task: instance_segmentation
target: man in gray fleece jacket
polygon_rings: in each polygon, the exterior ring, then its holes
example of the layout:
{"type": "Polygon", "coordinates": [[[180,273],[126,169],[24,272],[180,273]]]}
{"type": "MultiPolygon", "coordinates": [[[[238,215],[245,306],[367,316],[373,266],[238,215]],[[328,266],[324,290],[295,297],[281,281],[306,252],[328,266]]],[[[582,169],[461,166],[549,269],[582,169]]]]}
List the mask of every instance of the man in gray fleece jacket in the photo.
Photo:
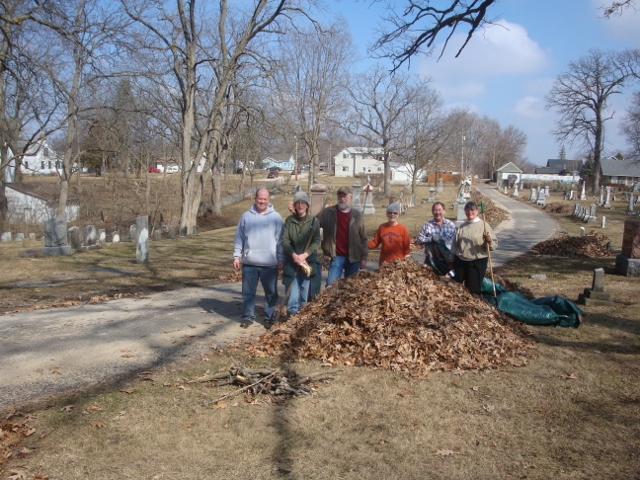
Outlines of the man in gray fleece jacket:
{"type": "Polygon", "coordinates": [[[241,328],[248,328],[255,321],[255,304],[258,279],[261,283],[265,294],[265,328],[270,328],[275,318],[275,310],[278,300],[277,283],[278,271],[282,269],[284,264],[284,255],[281,242],[283,223],[282,217],[269,202],[270,197],[267,189],[261,188],[256,192],[254,204],[249,210],[242,214],[235,233],[234,241],[233,264],[236,271],[242,269],[242,288],[243,306],[241,328]]]}

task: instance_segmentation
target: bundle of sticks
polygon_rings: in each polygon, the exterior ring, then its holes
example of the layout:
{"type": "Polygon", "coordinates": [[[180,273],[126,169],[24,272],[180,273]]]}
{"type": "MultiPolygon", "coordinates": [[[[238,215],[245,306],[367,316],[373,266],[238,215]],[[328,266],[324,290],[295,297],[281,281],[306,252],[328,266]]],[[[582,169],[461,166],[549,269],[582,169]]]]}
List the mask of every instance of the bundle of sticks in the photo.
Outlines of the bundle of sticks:
{"type": "Polygon", "coordinates": [[[288,397],[300,395],[310,395],[315,389],[314,384],[321,382],[327,383],[333,379],[325,375],[336,371],[336,369],[321,372],[304,377],[292,369],[282,368],[271,369],[265,368],[250,369],[243,366],[234,366],[223,372],[204,375],[188,382],[190,383],[214,382],[215,386],[235,385],[241,387],[240,389],[222,396],[213,403],[217,403],[223,400],[242,394],[250,401],[261,395],[267,395],[271,397],[288,397]]]}

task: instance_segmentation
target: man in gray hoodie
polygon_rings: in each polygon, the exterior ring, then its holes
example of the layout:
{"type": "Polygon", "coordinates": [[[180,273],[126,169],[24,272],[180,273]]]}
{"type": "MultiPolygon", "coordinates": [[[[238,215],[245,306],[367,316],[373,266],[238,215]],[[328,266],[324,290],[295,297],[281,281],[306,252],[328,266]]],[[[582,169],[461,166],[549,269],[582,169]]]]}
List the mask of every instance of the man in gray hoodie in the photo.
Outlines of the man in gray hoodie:
{"type": "Polygon", "coordinates": [[[234,240],[233,265],[236,271],[242,269],[242,288],[243,306],[241,328],[248,328],[255,321],[255,305],[258,280],[261,282],[265,295],[265,327],[270,328],[275,318],[275,310],[278,300],[277,283],[278,271],[282,269],[284,264],[284,255],[281,242],[283,223],[282,217],[269,202],[270,197],[268,189],[260,188],[256,193],[253,206],[242,215],[236,230],[234,240]]]}

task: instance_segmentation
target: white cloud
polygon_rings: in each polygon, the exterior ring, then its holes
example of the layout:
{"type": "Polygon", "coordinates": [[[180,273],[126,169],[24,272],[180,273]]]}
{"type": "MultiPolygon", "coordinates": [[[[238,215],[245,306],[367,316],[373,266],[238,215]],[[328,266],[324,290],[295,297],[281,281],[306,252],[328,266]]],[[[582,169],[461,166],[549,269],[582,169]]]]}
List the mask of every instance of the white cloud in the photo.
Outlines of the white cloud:
{"type": "Polygon", "coordinates": [[[519,116],[529,118],[540,118],[544,116],[546,112],[544,99],[533,96],[526,96],[518,100],[513,111],[519,116]]]}
{"type": "Polygon", "coordinates": [[[437,46],[433,56],[423,60],[419,70],[422,74],[430,76],[436,81],[450,80],[460,78],[485,78],[509,74],[524,74],[531,73],[541,70],[547,63],[545,52],[528,35],[526,30],[520,25],[503,20],[481,31],[476,32],[458,58],[454,56],[464,41],[465,35],[460,33],[453,36],[441,60],[436,61],[443,45],[437,46]]]}

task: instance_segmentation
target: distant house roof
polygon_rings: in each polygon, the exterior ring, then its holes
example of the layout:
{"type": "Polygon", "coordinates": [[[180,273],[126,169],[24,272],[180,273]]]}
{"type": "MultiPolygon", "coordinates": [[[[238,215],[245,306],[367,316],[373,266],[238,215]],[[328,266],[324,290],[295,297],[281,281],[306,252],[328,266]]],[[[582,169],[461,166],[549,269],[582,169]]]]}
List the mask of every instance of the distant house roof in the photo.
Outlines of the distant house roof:
{"type": "Polygon", "coordinates": [[[573,172],[580,172],[582,169],[584,164],[583,160],[554,159],[548,159],[546,167],[553,169],[557,169],[559,174],[569,174],[573,172]]]}
{"type": "Polygon", "coordinates": [[[384,149],[380,147],[345,147],[340,153],[359,154],[381,155],[384,153],[384,149]]]}
{"type": "Polygon", "coordinates": [[[497,169],[496,172],[507,173],[523,173],[522,169],[521,169],[513,163],[512,162],[508,162],[508,163],[497,169]]]}
{"type": "Polygon", "coordinates": [[[549,174],[558,175],[560,174],[560,170],[558,168],[544,167],[536,167],[535,170],[535,174],[549,174]]]}
{"type": "Polygon", "coordinates": [[[286,162],[290,161],[293,157],[293,155],[289,154],[271,154],[273,155],[268,155],[266,158],[279,163],[286,162]]]}
{"type": "MultiPolygon", "coordinates": [[[[18,192],[40,199],[53,206],[57,205],[60,189],[59,184],[55,183],[21,182],[23,183],[14,183],[7,186],[18,192]]],[[[79,199],[78,195],[69,190],[68,199],[68,204],[79,204],[79,199]]]]}
{"type": "Polygon", "coordinates": [[[600,163],[601,176],[634,177],[640,177],[640,164],[633,161],[624,159],[622,160],[607,158],[609,159],[602,159],[600,163]]]}

